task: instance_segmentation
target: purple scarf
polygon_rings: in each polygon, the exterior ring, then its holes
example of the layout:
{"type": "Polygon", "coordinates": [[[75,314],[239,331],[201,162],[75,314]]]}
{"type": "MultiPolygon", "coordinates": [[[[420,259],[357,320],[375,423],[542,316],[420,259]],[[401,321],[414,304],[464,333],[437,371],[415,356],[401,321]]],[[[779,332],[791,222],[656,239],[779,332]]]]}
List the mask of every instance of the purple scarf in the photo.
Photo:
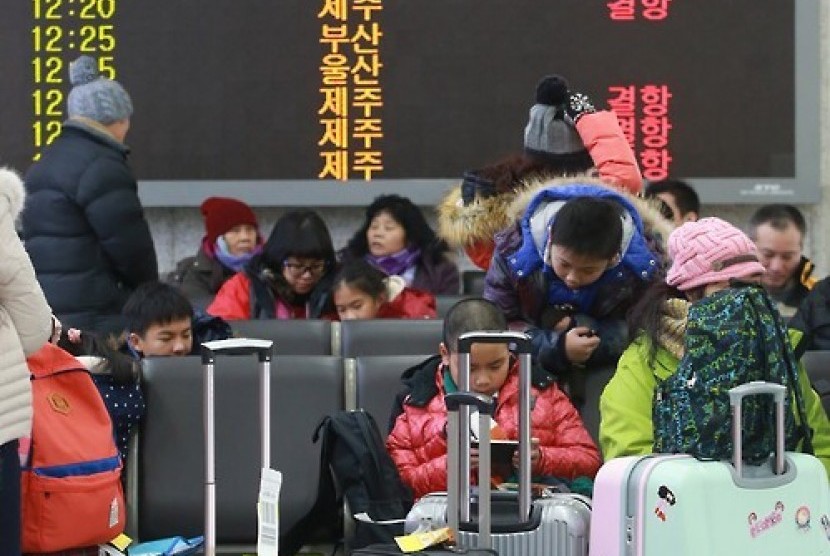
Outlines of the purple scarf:
{"type": "Polygon", "coordinates": [[[255,249],[248,253],[240,255],[232,255],[228,250],[225,240],[220,235],[216,241],[214,252],[216,259],[224,266],[236,272],[241,271],[244,267],[256,254],[260,253],[262,249],[262,245],[257,245],[255,249]]]}
{"type": "Polygon", "coordinates": [[[400,275],[405,274],[406,270],[414,266],[421,254],[420,248],[406,248],[394,254],[378,257],[374,256],[370,253],[365,254],[365,260],[388,275],[400,275]]]}

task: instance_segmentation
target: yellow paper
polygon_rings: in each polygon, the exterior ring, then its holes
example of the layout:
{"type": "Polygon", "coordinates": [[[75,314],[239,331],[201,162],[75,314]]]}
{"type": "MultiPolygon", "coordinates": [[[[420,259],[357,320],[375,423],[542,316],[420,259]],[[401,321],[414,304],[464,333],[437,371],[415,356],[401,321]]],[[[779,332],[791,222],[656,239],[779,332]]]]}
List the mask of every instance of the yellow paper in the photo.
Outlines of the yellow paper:
{"type": "Polygon", "coordinates": [[[395,540],[402,552],[407,553],[416,552],[452,539],[452,535],[449,528],[446,527],[429,531],[412,533],[408,535],[395,537],[395,540]]]}
{"type": "Polygon", "coordinates": [[[132,539],[126,535],[122,533],[112,540],[109,543],[122,552],[132,543],[132,539]]]}

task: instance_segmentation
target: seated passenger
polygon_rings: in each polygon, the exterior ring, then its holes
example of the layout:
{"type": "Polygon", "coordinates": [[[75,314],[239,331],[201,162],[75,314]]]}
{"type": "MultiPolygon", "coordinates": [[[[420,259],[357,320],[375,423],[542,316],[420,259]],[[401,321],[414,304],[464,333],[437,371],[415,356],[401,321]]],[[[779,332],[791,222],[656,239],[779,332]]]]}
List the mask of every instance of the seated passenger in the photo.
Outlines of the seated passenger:
{"type": "Polygon", "coordinates": [[[407,198],[396,195],[380,195],[367,208],[363,224],[341,252],[343,262],[358,258],[363,258],[386,274],[402,276],[408,286],[437,295],[448,294],[458,294],[460,281],[459,271],[445,242],[437,238],[418,207],[407,198]]]}
{"type": "Polygon", "coordinates": [[[134,366],[142,358],[152,356],[181,356],[199,353],[201,342],[232,337],[230,326],[221,319],[200,313],[195,313],[188,299],[174,286],[157,282],[147,282],[138,287],[128,299],[122,311],[127,328],[121,338],[112,339],[110,346],[91,335],[71,328],[59,345],[76,356],[96,356],[103,359],[102,363],[111,369],[109,373],[93,373],[92,377],[103,398],[113,422],[116,443],[125,462],[132,429],[142,420],[146,408],[134,366]]]}
{"type": "MultiPolygon", "coordinates": [[[[503,315],[494,304],[481,299],[467,299],[459,302],[450,309],[444,321],[443,341],[439,346],[439,354],[406,371],[402,377],[407,388],[393,414],[394,425],[387,439],[387,447],[400,472],[403,481],[412,488],[416,498],[447,488],[447,453],[445,393],[455,391],[459,380],[458,339],[464,333],[481,330],[504,330],[507,324],[503,315]]],[[[593,478],[601,464],[600,455],[576,410],[547,373],[534,369],[532,379],[531,426],[532,442],[531,465],[535,481],[544,482],[546,477],[570,481],[581,477],[593,478]]],[[[508,439],[518,439],[518,363],[505,344],[474,344],[471,350],[471,390],[499,398],[494,418],[508,439]]],[[[471,468],[477,468],[477,450],[471,451],[471,468]]]]}
{"type": "Polygon", "coordinates": [[[196,255],[179,261],[175,271],[168,276],[168,281],[180,287],[181,291],[195,304],[202,307],[207,305],[225,282],[238,272],[256,255],[262,251],[263,239],[259,232],[256,216],[252,210],[246,203],[232,198],[210,197],[201,204],[201,212],[204,218],[206,231],[196,255]]]}
{"type": "Polygon", "coordinates": [[[533,355],[545,370],[559,377],[566,385],[572,400],[580,407],[584,398],[584,367],[613,365],[628,343],[624,316],[637,297],[662,270],[663,244],[672,226],[649,201],[635,198],[590,179],[551,180],[546,187],[518,199],[513,210],[519,215],[517,224],[496,236],[496,251],[486,277],[484,297],[494,302],[505,313],[512,328],[525,331],[533,338],[533,355]]]}
{"type": "MultiPolygon", "coordinates": [[[[676,372],[685,352],[689,308],[691,304],[727,288],[731,280],[758,281],[765,269],[758,260],[757,250],[749,238],[735,227],[717,218],[706,218],[699,221],[686,223],[672,234],[669,243],[670,255],[674,262],[664,283],[657,283],[641,298],[630,314],[630,328],[636,338],[625,351],[619,361],[616,372],[606,387],[600,399],[601,420],[599,434],[600,443],[606,460],[621,456],[651,454],[654,446],[653,399],[657,386],[676,372]]],[[[813,430],[812,443],[816,455],[830,471],[830,424],[818,397],[812,389],[803,367],[799,366],[798,379],[808,425],[813,430]]],[[[791,330],[789,341],[796,344],[801,334],[791,330]]]]}
{"type": "Polygon", "coordinates": [[[260,254],[254,256],[245,268],[225,283],[207,309],[207,313],[229,320],[266,319],[300,319],[337,318],[331,299],[331,281],[336,270],[335,254],[328,228],[320,216],[312,210],[296,210],[284,214],[276,223],[260,254]]]}
{"type": "Polygon", "coordinates": [[[344,265],[334,278],[334,285],[332,290],[333,300],[340,320],[387,318],[398,319],[419,319],[436,317],[436,301],[434,296],[427,292],[408,287],[400,276],[394,275],[388,276],[362,259],[356,259],[344,265]]]}

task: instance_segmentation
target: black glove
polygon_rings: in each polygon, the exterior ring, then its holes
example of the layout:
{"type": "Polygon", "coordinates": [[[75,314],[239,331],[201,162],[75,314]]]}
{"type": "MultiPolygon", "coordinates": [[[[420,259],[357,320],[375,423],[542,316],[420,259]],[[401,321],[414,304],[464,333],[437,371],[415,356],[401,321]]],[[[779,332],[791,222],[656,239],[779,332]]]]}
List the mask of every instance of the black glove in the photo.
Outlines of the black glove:
{"type": "Polygon", "coordinates": [[[565,106],[567,116],[575,125],[584,114],[595,113],[596,110],[591,100],[586,94],[577,92],[569,92],[567,101],[565,106]]]}

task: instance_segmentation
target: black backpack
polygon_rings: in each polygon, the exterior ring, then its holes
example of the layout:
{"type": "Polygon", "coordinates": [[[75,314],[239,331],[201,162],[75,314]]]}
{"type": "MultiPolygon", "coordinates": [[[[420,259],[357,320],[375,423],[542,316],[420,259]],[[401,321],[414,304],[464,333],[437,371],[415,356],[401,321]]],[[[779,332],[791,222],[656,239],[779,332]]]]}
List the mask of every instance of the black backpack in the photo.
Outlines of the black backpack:
{"type": "MultiPolygon", "coordinates": [[[[394,462],[388,453],[373,417],[363,410],[341,411],[324,419],[314,433],[313,440],[321,442],[321,476],[319,496],[333,497],[338,501],[345,498],[351,515],[365,513],[375,521],[402,520],[397,524],[373,524],[355,519],[354,538],[350,540],[350,549],[359,548],[374,543],[392,542],[394,536],[403,534],[403,520],[414,502],[412,492],[402,481],[394,462]]],[[[330,501],[318,500],[318,504],[322,503],[323,507],[330,507],[330,501]]]]}

